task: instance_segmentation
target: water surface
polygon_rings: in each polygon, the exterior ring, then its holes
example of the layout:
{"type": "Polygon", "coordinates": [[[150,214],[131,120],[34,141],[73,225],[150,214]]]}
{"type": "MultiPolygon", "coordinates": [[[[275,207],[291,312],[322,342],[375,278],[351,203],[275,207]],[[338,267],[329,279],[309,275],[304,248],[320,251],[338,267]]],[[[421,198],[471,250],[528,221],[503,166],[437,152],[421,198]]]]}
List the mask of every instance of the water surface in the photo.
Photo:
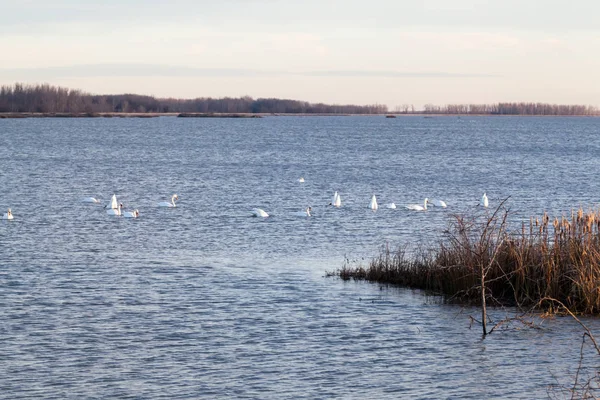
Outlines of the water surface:
{"type": "MultiPolygon", "coordinates": [[[[255,119],[183,119],[165,117],[150,119],[44,119],[0,120],[0,211],[11,207],[16,219],[0,223],[0,398],[274,398],[540,398],[556,392],[551,385],[571,383],[579,361],[582,328],[567,319],[543,320],[543,330],[526,329],[497,332],[482,341],[478,326],[471,329],[469,315],[477,316],[477,310],[439,304],[419,292],[359,282],[345,282],[323,275],[348,261],[366,263],[383,245],[434,244],[440,237],[452,213],[472,211],[484,191],[492,206],[507,197],[514,222],[548,210],[552,216],[570,212],[573,207],[596,208],[600,200],[600,161],[599,120],[594,118],[480,118],[286,117],[255,119]],[[114,192],[126,207],[140,209],[141,217],[135,220],[110,217],[102,209],[114,192]],[[421,213],[402,210],[402,205],[423,202],[424,197],[444,199],[450,207],[421,213]],[[366,208],[373,193],[380,203],[396,202],[398,210],[379,209],[375,214],[366,208]],[[156,202],[168,200],[174,192],[181,198],[176,209],[156,208],[156,202]],[[253,207],[261,207],[272,215],[267,220],[249,217],[253,207]],[[341,194],[343,208],[327,207],[335,190],[341,194]],[[292,214],[312,205],[314,217],[301,219],[292,214]],[[79,200],[92,195],[103,200],[100,205],[81,204],[79,200]]],[[[494,319],[513,314],[511,310],[495,310],[494,319]]],[[[591,328],[600,328],[596,319],[588,319],[591,328]]]]}

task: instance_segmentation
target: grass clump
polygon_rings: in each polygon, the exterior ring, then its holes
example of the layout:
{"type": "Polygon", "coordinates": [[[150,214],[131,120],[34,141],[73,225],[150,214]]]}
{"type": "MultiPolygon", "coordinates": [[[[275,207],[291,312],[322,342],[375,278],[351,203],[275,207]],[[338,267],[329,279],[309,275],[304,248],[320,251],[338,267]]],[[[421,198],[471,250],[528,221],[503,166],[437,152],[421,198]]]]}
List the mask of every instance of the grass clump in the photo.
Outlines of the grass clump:
{"type": "Polygon", "coordinates": [[[538,306],[551,312],[557,300],[574,313],[594,315],[600,314],[600,210],[592,210],[585,212],[581,209],[572,212],[570,216],[551,219],[545,212],[541,217],[531,218],[529,222],[521,224],[520,229],[510,229],[507,220],[509,212],[503,204],[494,211],[485,211],[472,216],[454,215],[443,238],[434,249],[418,252],[416,256],[408,256],[405,247],[395,251],[386,248],[365,267],[344,267],[337,272],[342,279],[363,279],[421,289],[440,294],[452,302],[501,305],[524,307],[538,306]]]}

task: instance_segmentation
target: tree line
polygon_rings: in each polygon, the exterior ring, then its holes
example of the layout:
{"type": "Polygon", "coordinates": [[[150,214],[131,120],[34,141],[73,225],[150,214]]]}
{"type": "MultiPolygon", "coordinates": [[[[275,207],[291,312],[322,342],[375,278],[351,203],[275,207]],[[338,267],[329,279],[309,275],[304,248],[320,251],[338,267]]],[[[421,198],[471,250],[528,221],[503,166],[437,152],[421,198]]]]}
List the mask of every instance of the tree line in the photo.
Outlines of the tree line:
{"type": "MultiPolygon", "coordinates": [[[[247,96],[236,98],[207,98],[203,97],[192,99],[158,98],[150,96],[132,94],[96,95],[77,90],[43,84],[32,85],[17,83],[13,85],[4,85],[0,87],[0,113],[158,113],[249,113],[302,114],[385,114],[389,112],[387,106],[379,104],[367,105],[336,105],[275,98],[254,98],[247,96]]],[[[442,106],[427,103],[421,111],[416,111],[414,105],[404,104],[396,107],[393,113],[400,114],[439,114],[456,115],[460,114],[495,115],[600,115],[598,107],[582,105],[566,105],[526,102],[481,104],[450,104],[442,106]]]]}
{"type": "Polygon", "coordinates": [[[32,85],[18,83],[14,85],[5,85],[0,87],[0,112],[29,113],[281,113],[304,114],[387,114],[387,106],[379,104],[371,105],[333,105],[321,103],[311,103],[303,101],[272,98],[262,98],[254,99],[248,96],[237,98],[201,98],[189,99],[157,98],[150,96],[131,94],[107,95],[96,95],[77,90],[53,86],[48,84],[32,85]]]}
{"type": "Polygon", "coordinates": [[[566,105],[542,103],[524,102],[506,102],[508,103],[485,104],[453,104],[442,106],[438,106],[431,104],[425,104],[423,114],[472,114],[495,115],[515,115],[548,116],[585,116],[600,115],[600,111],[597,107],[586,105],[566,105]]]}

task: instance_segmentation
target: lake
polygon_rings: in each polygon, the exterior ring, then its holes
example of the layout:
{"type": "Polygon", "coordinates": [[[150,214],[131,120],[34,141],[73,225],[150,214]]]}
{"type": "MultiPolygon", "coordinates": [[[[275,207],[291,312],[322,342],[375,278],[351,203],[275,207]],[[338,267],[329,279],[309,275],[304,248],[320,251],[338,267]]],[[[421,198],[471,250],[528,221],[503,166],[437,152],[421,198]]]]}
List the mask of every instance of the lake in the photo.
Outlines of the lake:
{"type": "MultiPolygon", "coordinates": [[[[471,213],[485,191],[492,207],[507,198],[513,223],[548,211],[551,216],[570,215],[572,208],[596,208],[600,203],[600,119],[565,117],[402,117],[390,119],[379,117],[271,117],[256,119],[178,118],[0,119],[0,214],[11,208],[15,219],[0,223],[0,398],[80,399],[85,398],[225,398],[256,399],[311,398],[541,398],[564,395],[557,386],[573,384],[579,361],[583,329],[569,318],[537,320],[542,329],[507,329],[482,339],[479,325],[470,327],[470,315],[478,317],[477,309],[446,305],[418,291],[324,277],[347,263],[364,265],[385,246],[435,246],[453,213],[471,213]],[[103,207],[114,193],[126,209],[140,209],[139,219],[108,216],[103,207]],[[412,212],[402,206],[423,202],[425,197],[445,200],[449,208],[412,212]],[[373,193],[381,205],[394,201],[398,209],[366,209],[373,193]],[[156,207],[176,193],[180,197],[175,208],[156,207]],[[251,210],[258,206],[272,215],[267,218],[251,218],[251,210]],[[342,208],[328,207],[336,190],[341,194],[342,208]],[[293,215],[309,206],[314,210],[310,218],[293,215]],[[80,203],[90,195],[102,200],[99,204],[80,203]]],[[[598,365],[596,356],[586,341],[584,365],[598,365]]],[[[495,321],[514,314],[514,310],[492,310],[495,321]]],[[[584,318],[593,332],[600,332],[598,319],[584,318]]]]}

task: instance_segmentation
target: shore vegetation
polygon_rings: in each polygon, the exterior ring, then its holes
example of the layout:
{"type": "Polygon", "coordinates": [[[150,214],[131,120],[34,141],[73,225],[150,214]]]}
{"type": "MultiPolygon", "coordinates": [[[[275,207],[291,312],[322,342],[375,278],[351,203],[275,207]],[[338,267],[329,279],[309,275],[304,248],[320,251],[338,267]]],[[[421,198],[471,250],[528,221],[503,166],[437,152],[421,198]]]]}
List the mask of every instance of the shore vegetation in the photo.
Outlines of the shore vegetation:
{"type": "Polygon", "coordinates": [[[532,218],[517,229],[509,228],[508,219],[509,211],[503,206],[492,212],[487,210],[472,216],[454,215],[439,244],[430,249],[409,254],[404,247],[394,250],[386,248],[365,267],[347,265],[335,273],[344,279],[361,279],[419,289],[441,295],[448,302],[483,305],[514,306],[522,309],[533,308],[553,313],[564,307],[571,314],[600,315],[600,210],[573,210],[571,215],[552,218],[546,213],[532,218]]]}

